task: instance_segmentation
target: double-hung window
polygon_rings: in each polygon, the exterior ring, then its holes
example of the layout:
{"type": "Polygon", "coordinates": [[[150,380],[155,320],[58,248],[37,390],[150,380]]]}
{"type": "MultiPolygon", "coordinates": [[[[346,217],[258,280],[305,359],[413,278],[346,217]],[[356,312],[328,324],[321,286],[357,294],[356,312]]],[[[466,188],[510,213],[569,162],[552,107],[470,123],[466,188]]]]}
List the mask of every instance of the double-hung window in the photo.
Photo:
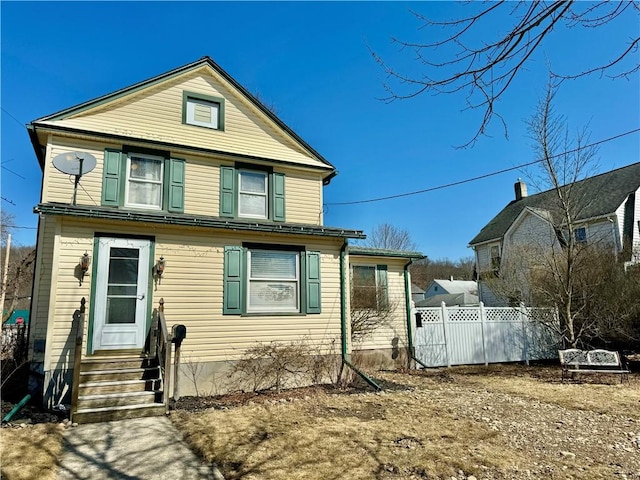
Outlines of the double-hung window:
{"type": "Polygon", "coordinates": [[[247,312],[298,312],[300,308],[300,252],[269,250],[256,250],[252,249],[247,252],[248,267],[247,312]]]}
{"type": "Polygon", "coordinates": [[[156,156],[133,154],[128,154],[126,163],[125,206],[139,208],[162,209],[163,175],[164,159],[156,156]]]}
{"type": "Polygon", "coordinates": [[[254,244],[247,244],[243,246],[227,246],[224,250],[223,314],[251,315],[270,314],[321,313],[320,264],[320,252],[306,251],[301,247],[254,244]]]}
{"type": "Polygon", "coordinates": [[[268,176],[266,172],[243,170],[238,170],[238,216],[252,218],[268,218],[268,176]]]}
{"type": "Polygon", "coordinates": [[[159,152],[154,150],[150,152],[141,152],[124,146],[123,150],[106,149],[104,153],[102,193],[101,205],[122,208],[161,210],[174,213],[184,213],[185,177],[185,160],[176,158],[170,158],[169,152],[159,152]]]}
{"type": "Polygon", "coordinates": [[[242,164],[231,166],[223,165],[220,169],[220,194],[219,213],[220,217],[264,219],[279,222],[285,222],[285,177],[284,173],[274,172],[271,168],[242,164]]]}
{"type": "Polygon", "coordinates": [[[387,265],[353,265],[351,273],[351,308],[355,310],[382,310],[388,307],[387,265]]]}

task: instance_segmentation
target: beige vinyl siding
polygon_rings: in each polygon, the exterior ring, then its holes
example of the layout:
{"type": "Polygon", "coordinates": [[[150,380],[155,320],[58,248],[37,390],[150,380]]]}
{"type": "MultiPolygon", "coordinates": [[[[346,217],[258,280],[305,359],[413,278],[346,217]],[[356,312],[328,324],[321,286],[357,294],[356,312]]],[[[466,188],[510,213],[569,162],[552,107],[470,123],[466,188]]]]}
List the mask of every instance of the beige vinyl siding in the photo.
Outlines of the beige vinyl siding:
{"type": "Polygon", "coordinates": [[[69,349],[72,314],[83,296],[89,300],[92,278],[87,276],[81,288],[73,274],[74,268],[85,249],[92,253],[94,232],[148,236],[156,236],[155,259],[164,256],[167,263],[161,283],[154,286],[152,302],[156,308],[161,297],[165,299],[165,313],[169,327],[178,323],[187,326],[187,338],[182,346],[182,358],[192,361],[225,361],[239,358],[246,348],[259,342],[306,340],[317,346],[335,345],[335,353],[339,353],[340,335],[340,299],[339,254],[341,240],[279,235],[241,234],[226,231],[123,224],[112,222],[93,222],[87,227],[87,221],[65,218],[62,223],[58,255],[59,259],[58,278],[51,292],[56,301],[51,320],[54,324],[51,333],[49,368],[61,367],[72,358],[69,349]],[[225,245],[241,245],[243,241],[281,244],[306,245],[306,250],[321,251],[322,313],[313,315],[255,316],[222,315],[223,287],[223,254],[225,245]]]}
{"type": "MultiPolygon", "coordinates": [[[[107,145],[74,139],[68,139],[61,137],[53,137],[44,171],[47,188],[43,192],[43,202],[72,203],[75,177],[60,172],[54,167],[51,160],[60,154],[76,151],[87,152],[94,156],[97,162],[96,168],[82,176],[77,192],[77,205],[97,206],[101,204],[102,180],[105,148],[121,149],[123,145],[111,144],[107,145]]],[[[185,213],[193,215],[219,216],[219,200],[220,164],[230,164],[214,157],[187,155],[172,152],[172,156],[185,159],[185,213]]],[[[275,170],[286,175],[285,185],[286,215],[287,223],[322,224],[322,177],[320,173],[288,168],[276,168],[275,170]]]]}
{"type": "Polygon", "coordinates": [[[324,163],[316,159],[266,116],[248,102],[210,68],[205,67],[165,81],[149,88],[78,114],[74,118],[45,122],[57,125],[105,133],[211,149],[238,154],[278,159],[306,165],[328,167],[324,163]],[[224,98],[225,113],[224,131],[182,124],[183,91],[224,98]]]}
{"type": "Polygon", "coordinates": [[[408,343],[406,324],[406,310],[404,272],[403,271],[406,260],[390,259],[391,258],[349,255],[349,265],[387,265],[387,275],[389,298],[389,304],[394,307],[393,317],[364,339],[357,342],[352,342],[351,346],[353,350],[392,349],[394,337],[398,339],[397,347],[406,347],[408,343]]]}
{"type": "Polygon", "coordinates": [[[51,137],[47,152],[43,173],[44,177],[44,186],[42,196],[42,202],[49,202],[72,203],[74,187],[74,176],[60,172],[53,165],[52,160],[59,154],[77,151],[89,153],[96,158],[96,168],[82,176],[77,192],[77,197],[76,201],[78,205],[88,205],[97,206],[101,204],[102,177],[104,156],[104,147],[119,148],[115,145],[106,145],[75,139],[66,139],[62,137],[51,137]]]}
{"type": "MultiPolygon", "coordinates": [[[[49,309],[51,285],[55,229],[55,219],[51,217],[44,217],[39,223],[39,228],[38,243],[40,247],[37,260],[34,283],[33,300],[33,309],[30,316],[29,350],[33,352],[34,340],[46,340],[47,336],[48,315],[49,309]]],[[[37,362],[44,362],[44,353],[40,353],[34,353],[30,360],[37,362]]]]}

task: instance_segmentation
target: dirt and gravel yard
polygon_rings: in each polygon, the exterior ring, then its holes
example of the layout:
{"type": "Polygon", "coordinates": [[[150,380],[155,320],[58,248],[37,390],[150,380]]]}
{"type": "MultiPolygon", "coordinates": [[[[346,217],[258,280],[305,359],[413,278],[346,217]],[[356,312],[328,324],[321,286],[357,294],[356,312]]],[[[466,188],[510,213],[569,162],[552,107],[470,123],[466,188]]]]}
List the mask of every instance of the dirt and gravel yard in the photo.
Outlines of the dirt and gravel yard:
{"type": "Polygon", "coordinates": [[[409,374],[387,372],[375,375],[387,388],[378,393],[356,389],[347,393],[318,388],[284,392],[279,395],[242,395],[213,399],[182,399],[171,417],[193,448],[208,461],[216,463],[227,479],[448,479],[621,479],[640,479],[640,379],[636,374],[622,385],[617,375],[585,377],[583,381],[561,384],[559,367],[536,367],[495,365],[488,367],[465,367],[417,372],[409,374]]]}

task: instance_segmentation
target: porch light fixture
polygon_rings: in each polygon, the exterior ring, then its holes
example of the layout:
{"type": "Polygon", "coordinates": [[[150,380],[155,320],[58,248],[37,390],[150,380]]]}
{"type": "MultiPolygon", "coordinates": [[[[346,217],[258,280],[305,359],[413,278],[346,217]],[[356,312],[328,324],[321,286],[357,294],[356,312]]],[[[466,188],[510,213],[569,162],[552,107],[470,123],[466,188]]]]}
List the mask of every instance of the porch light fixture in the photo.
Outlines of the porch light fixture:
{"type": "Polygon", "coordinates": [[[85,253],[81,256],[80,261],[80,269],[81,273],[79,283],[81,287],[82,284],[85,276],[88,270],[91,263],[91,258],[87,251],[85,251],[85,253]]]}
{"type": "Polygon", "coordinates": [[[156,278],[158,283],[161,283],[161,280],[166,264],[165,260],[163,256],[161,256],[154,267],[154,275],[156,278]]]}

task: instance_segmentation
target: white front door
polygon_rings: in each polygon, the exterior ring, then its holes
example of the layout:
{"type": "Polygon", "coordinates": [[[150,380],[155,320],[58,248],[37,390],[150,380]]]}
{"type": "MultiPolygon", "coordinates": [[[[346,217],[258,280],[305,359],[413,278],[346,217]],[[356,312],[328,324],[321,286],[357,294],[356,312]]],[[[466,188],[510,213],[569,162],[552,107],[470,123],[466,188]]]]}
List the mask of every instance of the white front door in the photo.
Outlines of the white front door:
{"type": "Polygon", "coordinates": [[[92,350],[125,349],[133,349],[142,348],[145,342],[148,307],[147,295],[149,284],[149,266],[150,240],[100,237],[99,241],[93,330],[93,341],[92,350]]]}

